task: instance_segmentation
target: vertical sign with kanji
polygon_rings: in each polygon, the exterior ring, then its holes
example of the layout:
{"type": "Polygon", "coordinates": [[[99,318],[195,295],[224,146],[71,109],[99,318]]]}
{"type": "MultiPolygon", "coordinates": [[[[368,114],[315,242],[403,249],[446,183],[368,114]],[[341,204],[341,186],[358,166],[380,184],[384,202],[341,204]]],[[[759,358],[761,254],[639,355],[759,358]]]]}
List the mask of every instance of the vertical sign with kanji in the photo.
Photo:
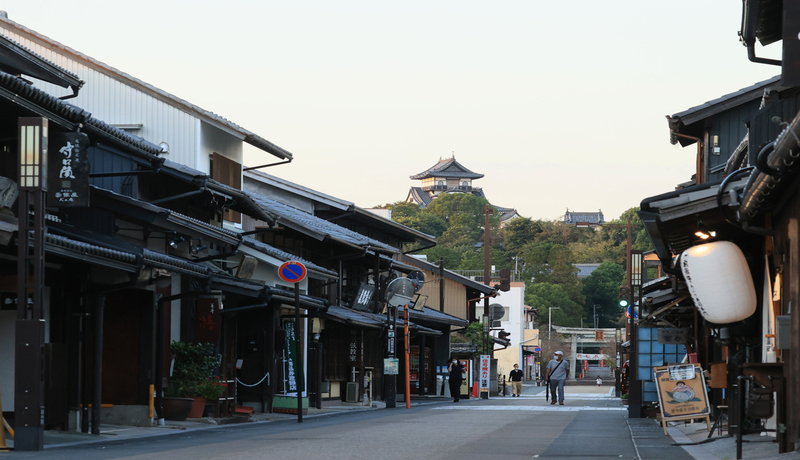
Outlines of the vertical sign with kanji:
{"type": "Polygon", "coordinates": [[[284,370],[285,375],[284,386],[284,392],[288,395],[297,395],[298,391],[302,392],[304,379],[302,368],[298,366],[299,362],[298,351],[296,344],[296,326],[294,321],[287,321],[283,324],[286,331],[286,336],[284,370]]]}
{"type": "Polygon", "coordinates": [[[488,392],[490,387],[490,355],[481,355],[480,358],[479,382],[480,392],[488,392]]]}
{"type": "Polygon", "coordinates": [[[51,144],[49,150],[47,200],[48,206],[59,207],[89,207],[89,180],[90,166],[88,158],[89,138],[85,133],[60,133],[52,135],[51,144]]]}

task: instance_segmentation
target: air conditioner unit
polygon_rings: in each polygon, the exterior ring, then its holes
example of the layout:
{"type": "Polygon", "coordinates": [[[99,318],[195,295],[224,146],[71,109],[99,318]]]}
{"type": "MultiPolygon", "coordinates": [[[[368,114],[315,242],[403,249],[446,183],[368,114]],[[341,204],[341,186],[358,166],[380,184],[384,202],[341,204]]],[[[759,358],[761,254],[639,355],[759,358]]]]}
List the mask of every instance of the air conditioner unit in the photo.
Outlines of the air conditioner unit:
{"type": "Polygon", "coordinates": [[[347,382],[346,395],[346,402],[351,403],[355,403],[359,402],[358,399],[358,391],[359,389],[358,382],[347,382]]]}

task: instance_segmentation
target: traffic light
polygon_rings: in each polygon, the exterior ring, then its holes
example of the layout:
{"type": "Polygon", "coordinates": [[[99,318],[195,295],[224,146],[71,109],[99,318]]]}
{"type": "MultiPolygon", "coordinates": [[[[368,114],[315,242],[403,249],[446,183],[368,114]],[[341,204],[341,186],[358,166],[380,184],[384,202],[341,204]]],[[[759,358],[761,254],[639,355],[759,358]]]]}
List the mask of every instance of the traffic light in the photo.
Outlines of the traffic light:
{"type": "Polygon", "coordinates": [[[619,303],[620,307],[627,308],[630,304],[630,289],[626,286],[620,286],[619,289],[619,303]]]}
{"type": "Polygon", "coordinates": [[[507,340],[508,340],[508,338],[511,334],[512,333],[502,330],[501,330],[498,335],[500,339],[507,340]]]}
{"type": "Polygon", "coordinates": [[[506,292],[510,291],[510,269],[506,268],[500,270],[500,281],[499,290],[506,292]]]}

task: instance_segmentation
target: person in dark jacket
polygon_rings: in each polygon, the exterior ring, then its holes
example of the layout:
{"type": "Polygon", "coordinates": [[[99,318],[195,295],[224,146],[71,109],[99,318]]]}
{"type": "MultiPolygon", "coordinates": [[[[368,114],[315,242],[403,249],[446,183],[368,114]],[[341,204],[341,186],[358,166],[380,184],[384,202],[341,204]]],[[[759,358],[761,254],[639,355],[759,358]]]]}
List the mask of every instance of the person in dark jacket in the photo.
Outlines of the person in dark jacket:
{"type": "Polygon", "coordinates": [[[522,385],[523,377],[523,371],[519,369],[519,365],[515,363],[514,370],[511,371],[509,375],[509,380],[511,381],[512,391],[512,397],[519,397],[521,394],[522,385]]]}
{"type": "Polygon", "coordinates": [[[451,395],[454,399],[454,402],[459,402],[461,389],[461,386],[465,371],[464,366],[454,357],[448,365],[449,379],[449,386],[451,395]]]}

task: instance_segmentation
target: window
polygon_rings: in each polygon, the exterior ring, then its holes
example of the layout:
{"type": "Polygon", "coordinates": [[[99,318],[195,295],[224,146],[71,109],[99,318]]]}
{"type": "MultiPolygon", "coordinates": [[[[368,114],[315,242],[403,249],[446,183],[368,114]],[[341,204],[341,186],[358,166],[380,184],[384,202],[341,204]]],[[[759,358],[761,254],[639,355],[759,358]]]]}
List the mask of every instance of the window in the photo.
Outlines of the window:
{"type": "Polygon", "coordinates": [[[638,339],[638,370],[637,379],[645,382],[644,389],[643,400],[647,402],[652,402],[657,401],[657,394],[655,390],[653,368],[681,362],[686,354],[686,350],[684,345],[671,344],[660,344],[657,339],[658,335],[657,328],[639,328],[638,339]]]}
{"type": "MultiPolygon", "coordinates": [[[[241,191],[242,181],[242,169],[241,164],[227,158],[215,152],[211,156],[211,165],[210,169],[212,179],[241,191]]],[[[236,223],[241,223],[241,214],[236,211],[228,210],[223,213],[223,219],[236,223]]]]}

